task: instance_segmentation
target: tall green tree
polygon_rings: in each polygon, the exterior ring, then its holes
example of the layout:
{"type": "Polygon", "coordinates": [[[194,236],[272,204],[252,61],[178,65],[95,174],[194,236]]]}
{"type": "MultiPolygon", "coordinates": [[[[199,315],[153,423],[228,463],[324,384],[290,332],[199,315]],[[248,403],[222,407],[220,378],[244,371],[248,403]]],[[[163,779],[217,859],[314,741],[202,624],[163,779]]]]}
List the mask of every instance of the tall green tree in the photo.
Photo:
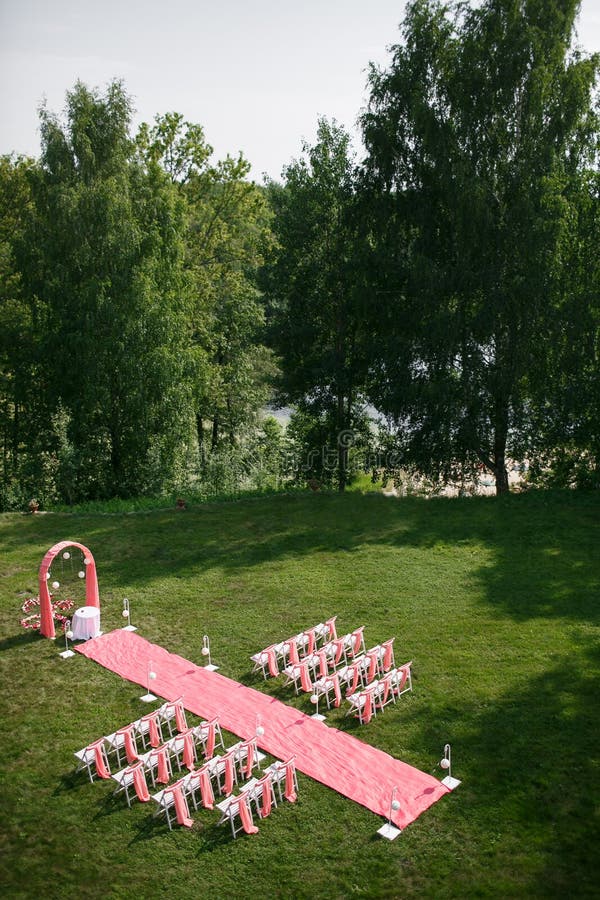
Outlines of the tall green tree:
{"type": "Polygon", "coordinates": [[[573,211],[573,186],[588,163],[596,124],[591,99],[599,62],[570,49],[579,0],[486,0],[475,7],[432,0],[415,0],[408,5],[401,43],[393,48],[390,69],[370,71],[370,105],[363,118],[369,179],[387,199],[387,209],[396,219],[402,242],[395,242],[388,220],[379,230],[385,235],[391,263],[410,255],[409,271],[387,302],[400,323],[392,333],[405,352],[401,374],[393,349],[378,360],[381,377],[375,380],[373,398],[379,407],[400,422],[405,453],[421,470],[446,477],[482,462],[494,473],[498,494],[508,490],[507,455],[522,455],[532,388],[543,363],[544,343],[555,339],[561,318],[554,315],[560,291],[563,235],[573,211]]]}
{"type": "Polygon", "coordinates": [[[179,448],[186,434],[189,405],[187,370],[188,324],[187,314],[188,288],[184,270],[184,210],[178,194],[161,168],[148,169],[139,162],[130,134],[131,104],[120,82],[111,83],[103,96],[79,83],[68,93],[64,123],[46,109],[41,110],[42,158],[32,175],[33,212],[21,245],[20,264],[27,296],[37,298],[44,312],[38,324],[42,337],[42,357],[49,396],[67,419],[65,439],[70,450],[67,470],[61,476],[70,482],[70,497],[129,495],[163,487],[172,478],[179,448]]]}
{"type": "Polygon", "coordinates": [[[272,345],[281,361],[280,402],[297,405],[301,411],[315,419],[314,434],[328,434],[328,444],[335,446],[338,488],[343,491],[347,482],[348,454],[365,376],[363,355],[359,338],[360,279],[356,248],[357,227],[355,166],[351,152],[349,135],[338,124],[320,120],[315,146],[303,145],[303,156],[284,168],[283,184],[270,183],[277,249],[267,273],[272,345]]]}

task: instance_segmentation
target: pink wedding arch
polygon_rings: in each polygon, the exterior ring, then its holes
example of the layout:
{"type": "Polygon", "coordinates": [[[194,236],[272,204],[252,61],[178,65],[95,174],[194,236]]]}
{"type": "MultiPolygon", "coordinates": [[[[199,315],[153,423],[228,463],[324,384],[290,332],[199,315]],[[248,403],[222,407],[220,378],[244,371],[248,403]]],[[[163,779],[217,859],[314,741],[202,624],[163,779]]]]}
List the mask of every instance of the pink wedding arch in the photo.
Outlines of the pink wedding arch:
{"type": "Polygon", "coordinates": [[[70,547],[76,547],[82,551],[84,558],[84,566],[86,586],[86,606],[100,607],[96,568],[94,559],[88,548],[76,541],[61,541],[49,549],[45,555],[40,566],[39,575],[39,591],[41,620],[40,632],[45,638],[55,639],[55,629],[48,583],[48,573],[53,561],[58,554],[70,547]]]}

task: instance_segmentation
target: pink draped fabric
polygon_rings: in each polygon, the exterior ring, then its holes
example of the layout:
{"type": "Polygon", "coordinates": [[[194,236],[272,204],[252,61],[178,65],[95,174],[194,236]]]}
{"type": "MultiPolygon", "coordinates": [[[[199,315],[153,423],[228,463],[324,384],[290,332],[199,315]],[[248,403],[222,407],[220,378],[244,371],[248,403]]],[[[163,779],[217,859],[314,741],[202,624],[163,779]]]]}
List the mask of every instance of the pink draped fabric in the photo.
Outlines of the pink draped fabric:
{"type": "Polygon", "coordinates": [[[160,746],[162,739],[157,722],[157,713],[154,712],[142,717],[142,720],[148,722],[149,728],[150,745],[154,748],[160,746]]]}
{"type": "Polygon", "coordinates": [[[226,796],[230,795],[233,789],[234,781],[234,764],[233,755],[231,752],[223,756],[225,768],[225,779],[224,792],[226,796]]]}
{"type": "Polygon", "coordinates": [[[214,755],[215,742],[215,734],[216,730],[215,725],[215,720],[211,720],[208,724],[208,732],[206,746],[206,756],[209,760],[214,755]]]}
{"type": "Polygon", "coordinates": [[[194,767],[195,758],[193,734],[190,729],[183,732],[183,757],[184,765],[191,771],[194,767]]]}
{"type": "Polygon", "coordinates": [[[290,802],[295,802],[297,798],[294,782],[294,768],[292,762],[286,762],[285,779],[285,784],[284,797],[290,802]]]}
{"type": "Polygon", "coordinates": [[[360,673],[360,668],[358,663],[354,662],[352,665],[353,679],[352,684],[347,693],[347,697],[355,693],[357,689],[360,673]]]}
{"type": "Polygon", "coordinates": [[[243,751],[244,747],[246,752],[246,757],[244,761],[243,773],[248,780],[251,777],[254,763],[256,744],[254,738],[252,740],[245,742],[240,749],[243,751]]]}
{"type": "Polygon", "coordinates": [[[190,827],[193,825],[193,821],[189,815],[189,810],[184,796],[182,792],[181,785],[178,783],[167,789],[172,793],[176,812],[176,816],[178,824],[186,827],[190,827]]]}
{"type": "Polygon", "coordinates": [[[104,750],[104,739],[102,738],[90,745],[88,749],[93,749],[94,751],[96,771],[99,777],[106,779],[110,779],[110,771],[107,765],[104,750]]]}
{"type": "Polygon", "coordinates": [[[343,654],[344,647],[344,643],[343,639],[334,638],[333,641],[335,648],[334,665],[337,666],[343,654]]]}
{"type": "Polygon", "coordinates": [[[308,646],[306,651],[306,655],[310,656],[314,652],[315,646],[315,634],[314,627],[305,631],[304,633],[308,638],[308,646]]]}
{"type": "Polygon", "coordinates": [[[325,624],[326,624],[328,631],[328,640],[334,640],[337,638],[336,623],[337,615],[327,620],[325,624]]]}
{"type": "Polygon", "coordinates": [[[352,654],[357,655],[361,649],[364,626],[361,627],[352,632],[352,654]]]}
{"type": "Polygon", "coordinates": [[[300,663],[298,649],[295,638],[291,638],[287,643],[289,656],[289,664],[292,665],[300,663]]]}
{"type": "Polygon", "coordinates": [[[275,650],[273,646],[270,646],[264,651],[267,655],[268,664],[269,672],[271,676],[276,677],[279,675],[279,672],[275,650]]]}
{"type": "Polygon", "coordinates": [[[393,660],[393,644],[394,640],[393,638],[384,642],[382,646],[384,649],[383,666],[385,673],[391,668],[393,660]]]}
{"type": "Polygon", "coordinates": [[[326,654],[323,650],[319,650],[317,655],[319,659],[319,668],[320,676],[326,678],[329,672],[327,658],[326,654]]]}
{"type": "Polygon", "coordinates": [[[272,799],[271,795],[272,789],[270,775],[262,779],[262,799],[261,814],[263,818],[269,815],[271,811],[272,799]]]}
{"type": "Polygon", "coordinates": [[[248,801],[248,797],[243,794],[241,794],[238,799],[238,804],[240,819],[245,833],[250,834],[258,833],[258,828],[253,824],[252,817],[248,801]]]}
{"type": "Polygon", "coordinates": [[[332,677],[334,690],[335,702],[335,706],[339,707],[341,703],[341,693],[338,674],[334,673],[332,677]]]}
{"type": "Polygon", "coordinates": [[[217,672],[211,671],[144,639],[137,633],[119,629],[76,646],[76,651],[143,688],[146,684],[148,659],[152,659],[158,677],[153,683],[153,693],[169,701],[184,694],[186,709],[203,719],[210,720],[218,716],[222,727],[244,739],[255,737],[257,713],[266,729],[259,740],[260,748],[276,758],[285,760],[295,755],[298,770],[385,818],[389,818],[391,790],[396,787],[400,808],[392,811],[392,823],[403,829],[449,792],[448,788],[431,775],[415,768],[351,734],[333,727],[324,727],[323,723],[261,691],[248,687],[217,672]]]}
{"type": "Polygon", "coordinates": [[[382,707],[386,704],[389,695],[390,687],[390,678],[388,674],[381,679],[380,685],[383,685],[383,694],[379,702],[382,707]]]}
{"type": "Polygon", "coordinates": [[[150,801],[150,795],[147,786],[145,775],[143,769],[143,765],[141,762],[132,767],[131,771],[133,776],[133,782],[137,797],[140,801],[145,802],[150,801]]]}
{"type": "Polygon", "coordinates": [[[131,764],[136,760],[138,756],[137,749],[133,735],[133,725],[130,725],[117,731],[116,734],[123,736],[125,750],[128,763],[131,764]]]}
{"type": "Polygon", "coordinates": [[[202,803],[205,808],[212,810],[214,805],[214,795],[210,775],[207,767],[203,766],[199,771],[200,787],[202,803]]]}
{"type": "Polygon", "coordinates": [[[377,669],[378,655],[378,650],[373,650],[366,653],[369,660],[369,666],[367,678],[368,683],[372,681],[375,675],[377,669]]]}
{"type": "Polygon", "coordinates": [[[362,720],[364,724],[368,724],[371,720],[373,711],[373,705],[372,690],[366,690],[363,695],[365,701],[362,713],[362,720]]]}
{"type": "Polygon", "coordinates": [[[303,692],[311,692],[313,688],[312,682],[308,671],[308,667],[306,662],[299,663],[300,677],[300,681],[303,692]]]}
{"type": "Polygon", "coordinates": [[[164,784],[168,783],[170,779],[169,769],[167,759],[167,752],[165,747],[161,747],[155,751],[154,755],[157,760],[158,768],[157,781],[164,784]]]}
{"type": "Polygon", "coordinates": [[[408,677],[409,666],[405,665],[398,668],[396,672],[401,674],[400,682],[396,684],[395,690],[398,694],[403,689],[408,677]]]}
{"type": "Polygon", "coordinates": [[[187,723],[184,709],[183,704],[181,700],[177,700],[175,703],[175,713],[177,732],[182,733],[187,730],[187,723]]]}

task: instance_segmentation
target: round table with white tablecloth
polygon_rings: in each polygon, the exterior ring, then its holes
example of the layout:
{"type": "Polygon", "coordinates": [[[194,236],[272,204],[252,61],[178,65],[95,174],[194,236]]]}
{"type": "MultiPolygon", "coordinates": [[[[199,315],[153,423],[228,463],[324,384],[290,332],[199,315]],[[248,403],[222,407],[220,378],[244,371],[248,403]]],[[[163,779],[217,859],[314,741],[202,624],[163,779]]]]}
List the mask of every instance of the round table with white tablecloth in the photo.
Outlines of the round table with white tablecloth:
{"type": "Polygon", "coordinates": [[[94,606],[85,606],[76,610],[73,615],[71,629],[73,633],[73,640],[86,640],[99,636],[100,632],[100,609],[94,606]]]}

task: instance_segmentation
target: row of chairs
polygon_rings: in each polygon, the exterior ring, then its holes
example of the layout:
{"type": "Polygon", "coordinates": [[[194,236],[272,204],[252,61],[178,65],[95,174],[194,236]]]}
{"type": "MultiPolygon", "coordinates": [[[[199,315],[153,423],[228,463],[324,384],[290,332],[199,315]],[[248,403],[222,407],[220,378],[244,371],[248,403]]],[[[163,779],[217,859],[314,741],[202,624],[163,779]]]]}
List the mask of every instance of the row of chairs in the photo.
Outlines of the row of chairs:
{"type": "Polygon", "coordinates": [[[215,803],[215,795],[230,796],[235,786],[241,782],[252,778],[252,773],[265,757],[257,748],[256,737],[247,741],[241,741],[229,748],[221,755],[215,756],[205,762],[200,768],[192,770],[177,781],[152,795],[152,800],[159,806],[154,816],[165,815],[170,830],[173,823],[173,813],[178,824],[191,824],[189,813],[189,800],[197,810],[200,802],[205,808],[212,809],[215,803]]]}
{"type": "Polygon", "coordinates": [[[242,831],[248,834],[256,833],[258,829],[254,822],[252,811],[253,804],[259,820],[266,818],[284,799],[294,803],[297,798],[298,786],[294,757],[284,762],[277,761],[265,769],[262,777],[250,779],[240,790],[239,794],[232,795],[216,805],[221,814],[218,825],[230,823],[233,839],[242,831]]]}
{"type": "Polygon", "coordinates": [[[324,623],[320,623],[305,630],[292,637],[270,645],[259,652],[252,655],[253,672],[260,672],[265,680],[270,676],[275,677],[280,674],[280,668],[299,661],[304,656],[310,656],[323,645],[337,640],[336,622],[337,616],[333,616],[324,623]]]}
{"type": "Polygon", "coordinates": [[[362,643],[356,642],[354,655],[349,655],[339,669],[334,664],[330,667],[329,661],[318,654],[306,659],[295,665],[288,667],[283,671],[287,679],[285,684],[293,684],[296,694],[302,692],[315,692],[315,686],[324,680],[326,681],[336,673],[340,689],[344,686],[349,694],[355,692],[358,685],[365,686],[378,674],[383,674],[395,666],[394,651],[394,637],[365,651],[363,638],[362,643]]]}
{"type": "Polygon", "coordinates": [[[141,760],[145,769],[152,773],[160,766],[171,767],[171,757],[175,756],[178,766],[184,755],[196,757],[199,749],[205,757],[212,757],[216,746],[225,747],[218,717],[203,722],[189,729],[183,708],[177,717],[166,708],[173,704],[166,704],[160,708],[112,734],[93,742],[74,754],[77,761],[76,772],[86,770],[91,782],[95,776],[106,779],[111,777],[111,766],[108,753],[115,752],[117,767],[121,767],[123,763],[121,756],[122,751],[130,767],[141,760]],[[140,753],[136,741],[140,735],[145,752],[140,753]],[[164,741],[163,728],[166,724],[170,736],[164,741]]]}
{"type": "Polygon", "coordinates": [[[353,715],[359,719],[360,724],[368,724],[373,716],[384,709],[389,703],[396,703],[397,698],[408,691],[412,691],[412,676],[411,671],[412,661],[399,667],[391,669],[380,678],[375,680],[359,691],[351,694],[347,698],[349,708],[346,715],[353,715]]]}

